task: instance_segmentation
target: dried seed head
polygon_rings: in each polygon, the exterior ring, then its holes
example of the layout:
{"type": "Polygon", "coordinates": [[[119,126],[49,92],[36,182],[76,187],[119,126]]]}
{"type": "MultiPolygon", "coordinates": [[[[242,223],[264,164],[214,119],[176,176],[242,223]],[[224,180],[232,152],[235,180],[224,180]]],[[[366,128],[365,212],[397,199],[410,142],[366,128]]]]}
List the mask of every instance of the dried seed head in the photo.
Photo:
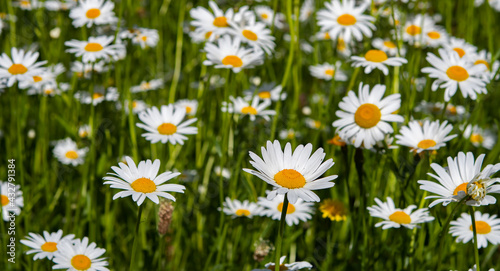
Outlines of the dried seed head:
{"type": "Polygon", "coordinates": [[[159,219],[158,226],[158,233],[161,235],[165,235],[167,232],[170,224],[171,224],[174,207],[171,202],[171,201],[164,199],[160,199],[160,202],[158,214],[159,219]]]}
{"type": "Polygon", "coordinates": [[[255,261],[262,262],[264,259],[269,253],[273,248],[268,240],[259,239],[254,245],[255,245],[255,249],[253,257],[255,261]]]}

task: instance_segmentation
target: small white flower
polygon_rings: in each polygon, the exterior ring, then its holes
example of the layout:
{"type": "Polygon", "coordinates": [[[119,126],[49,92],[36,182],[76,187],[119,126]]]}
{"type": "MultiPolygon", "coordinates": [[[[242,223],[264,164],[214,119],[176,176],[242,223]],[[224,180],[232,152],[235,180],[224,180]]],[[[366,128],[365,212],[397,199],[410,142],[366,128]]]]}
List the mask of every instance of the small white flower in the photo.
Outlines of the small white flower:
{"type": "Polygon", "coordinates": [[[115,15],[113,11],[114,7],[114,3],[112,1],[102,0],[78,0],[78,6],[72,8],[69,15],[73,20],[74,27],[81,27],[85,25],[88,28],[94,25],[99,25],[114,24],[118,20],[115,15]]]}
{"type": "Polygon", "coordinates": [[[381,218],[385,220],[374,225],[378,227],[382,226],[382,229],[395,228],[399,228],[402,226],[411,229],[415,228],[418,224],[432,221],[435,217],[430,216],[428,212],[427,208],[418,209],[414,211],[417,207],[416,205],[411,205],[404,209],[396,208],[393,201],[391,197],[387,197],[387,202],[383,202],[377,198],[375,198],[376,205],[367,208],[369,211],[371,216],[381,218]]]}
{"type": "Polygon", "coordinates": [[[66,46],[71,47],[65,51],[74,54],[78,57],[82,56],[82,61],[85,63],[91,62],[95,62],[99,59],[103,59],[108,62],[111,59],[115,60],[119,60],[121,55],[125,54],[125,46],[122,44],[111,44],[115,38],[112,36],[99,36],[97,37],[89,37],[88,41],[72,40],[64,42],[66,46]]]}
{"type": "Polygon", "coordinates": [[[250,202],[246,200],[242,202],[236,199],[232,200],[228,197],[226,197],[222,210],[226,215],[230,215],[234,218],[239,217],[244,217],[251,218],[254,216],[259,216],[263,209],[256,203],[250,202]]]}
{"type": "Polygon", "coordinates": [[[97,248],[95,243],[89,243],[88,237],[84,237],[82,240],[78,239],[72,241],[66,240],[57,244],[57,250],[54,254],[53,262],[56,264],[51,269],[64,269],[74,271],[80,270],[97,271],[110,271],[106,267],[109,263],[103,258],[98,258],[106,252],[106,250],[101,248],[97,248]]]}
{"type": "MultiPolygon", "coordinates": [[[[289,202],[287,208],[285,220],[288,226],[298,225],[302,221],[306,222],[312,218],[314,204],[309,202],[305,202],[300,198],[294,203],[289,202]]],[[[260,213],[261,216],[266,216],[270,217],[274,220],[280,220],[283,209],[284,201],[284,195],[278,195],[270,200],[264,197],[258,197],[258,203],[263,209],[260,213]]],[[[266,191],[269,199],[270,191],[266,191]]]]}
{"type": "Polygon", "coordinates": [[[88,151],[87,147],[80,149],[79,150],[76,143],[69,138],[65,138],[67,139],[57,141],[53,151],[55,157],[63,164],[69,165],[70,164],[73,166],[77,166],[84,163],[85,157],[88,151]]]}
{"type": "MultiPolygon", "coordinates": [[[[482,214],[482,213],[476,210],[474,214],[475,218],[475,223],[477,235],[477,247],[480,248],[487,247],[489,243],[496,245],[500,243],[500,219],[497,218],[497,215],[482,214]]],[[[449,232],[452,236],[457,237],[456,242],[469,243],[467,242],[473,241],[473,230],[471,216],[467,213],[462,213],[461,217],[456,220],[451,222],[451,226],[449,232]]]]}
{"type": "Polygon", "coordinates": [[[309,70],[312,76],[317,78],[322,79],[329,81],[333,79],[333,80],[338,81],[345,81],[347,80],[347,76],[344,72],[339,69],[342,62],[338,61],[333,65],[326,62],[325,63],[312,66],[309,66],[309,70]]]}
{"type": "Polygon", "coordinates": [[[275,115],[277,113],[273,110],[265,110],[271,103],[270,99],[264,100],[259,104],[260,100],[259,96],[254,96],[251,102],[246,100],[241,97],[233,98],[235,97],[230,96],[231,103],[223,102],[221,110],[224,112],[235,113],[235,114],[248,115],[251,121],[255,121],[256,116],[260,116],[269,122],[271,115],[275,115]]]}
{"type": "Polygon", "coordinates": [[[30,231],[29,236],[24,237],[28,240],[21,240],[20,242],[25,245],[33,249],[24,252],[27,254],[31,254],[35,253],[33,260],[43,259],[46,258],[52,260],[54,254],[57,250],[57,245],[62,242],[69,241],[71,242],[74,238],[74,234],[67,235],[63,237],[63,230],[59,230],[56,232],[50,233],[50,234],[46,231],[43,232],[43,236],[39,234],[31,233],[30,231]]]}
{"type": "Polygon", "coordinates": [[[364,71],[367,75],[369,73],[374,69],[379,69],[387,76],[389,71],[386,66],[400,66],[408,62],[406,59],[401,57],[388,57],[385,51],[372,49],[367,52],[363,57],[357,56],[351,56],[352,64],[353,67],[365,67],[364,71]]]}

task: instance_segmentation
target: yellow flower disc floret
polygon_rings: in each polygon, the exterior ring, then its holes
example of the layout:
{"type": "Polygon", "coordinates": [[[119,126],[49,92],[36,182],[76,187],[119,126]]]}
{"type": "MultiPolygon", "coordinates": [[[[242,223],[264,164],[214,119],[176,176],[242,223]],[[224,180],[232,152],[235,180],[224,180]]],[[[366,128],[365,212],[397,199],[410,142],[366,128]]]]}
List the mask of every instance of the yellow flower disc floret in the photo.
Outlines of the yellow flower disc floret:
{"type": "Polygon", "coordinates": [[[402,211],[397,211],[395,212],[389,216],[389,218],[390,220],[399,224],[407,224],[411,223],[411,218],[409,215],[402,211]]]}
{"type": "Polygon", "coordinates": [[[82,254],[77,254],[79,255],[75,255],[71,260],[71,265],[77,270],[86,270],[90,268],[91,266],[91,260],[86,256],[82,254]]]}
{"type": "Polygon", "coordinates": [[[136,192],[145,193],[151,193],[156,191],[156,184],[151,180],[147,178],[142,177],[132,182],[131,186],[136,192]]]}
{"type": "Polygon", "coordinates": [[[299,172],[293,169],[283,169],[274,175],[274,179],[277,184],[283,187],[291,189],[300,188],[304,187],[306,183],[306,181],[303,175],[299,172]]]}
{"type": "Polygon", "coordinates": [[[371,128],[377,125],[381,118],[381,112],[379,108],[375,105],[370,103],[365,103],[358,107],[356,111],[354,116],[356,124],[365,129],[371,128]]]}

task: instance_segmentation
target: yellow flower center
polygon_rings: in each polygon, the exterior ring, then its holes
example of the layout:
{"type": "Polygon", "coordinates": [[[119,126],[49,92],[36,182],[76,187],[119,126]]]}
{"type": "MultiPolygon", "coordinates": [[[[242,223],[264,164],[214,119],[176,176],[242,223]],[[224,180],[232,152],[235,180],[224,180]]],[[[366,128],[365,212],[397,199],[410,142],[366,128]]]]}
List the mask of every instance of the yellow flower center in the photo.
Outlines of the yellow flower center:
{"type": "Polygon", "coordinates": [[[173,135],[177,130],[177,126],[171,123],[163,123],[157,127],[158,132],[163,135],[173,135]]]}
{"type": "Polygon", "coordinates": [[[222,61],[222,64],[226,65],[230,65],[236,68],[239,67],[241,67],[243,64],[242,59],[235,55],[227,55],[229,56],[224,57],[222,61]]]}
{"type": "Polygon", "coordinates": [[[13,64],[8,70],[9,73],[13,75],[22,74],[26,73],[29,70],[22,64],[13,64]]]}
{"type": "Polygon", "coordinates": [[[71,260],[71,265],[77,270],[86,270],[90,268],[91,266],[91,260],[86,256],[82,254],[77,254],[79,255],[75,255],[71,260]]]}
{"type": "Polygon", "coordinates": [[[428,32],[427,34],[430,39],[439,39],[441,36],[439,32],[435,31],[430,31],[432,32],[428,32]]]}
{"type": "Polygon", "coordinates": [[[76,159],[80,156],[76,153],[78,152],[72,151],[68,151],[67,153],[66,151],[65,157],[69,159],[76,159]]]}
{"type": "Polygon", "coordinates": [[[33,79],[35,83],[38,82],[42,81],[42,77],[38,76],[33,76],[33,79]]]}
{"type": "Polygon", "coordinates": [[[10,202],[8,197],[4,195],[1,195],[1,202],[2,206],[6,206],[10,202]]]}
{"type": "MultiPolygon", "coordinates": [[[[487,234],[491,232],[491,227],[487,222],[481,221],[475,221],[476,231],[479,234],[487,234]]],[[[472,232],[473,230],[473,228],[471,224],[470,229],[472,232]]]]}
{"type": "Polygon", "coordinates": [[[320,121],[314,120],[313,122],[313,126],[318,129],[321,127],[322,123],[320,121]]]}
{"type": "Polygon", "coordinates": [[[136,108],[137,107],[137,103],[138,102],[134,101],[132,103],[132,108],[136,108]]]}
{"type": "Polygon", "coordinates": [[[396,45],[391,41],[384,41],[383,43],[385,47],[392,49],[396,48],[396,45]]]}
{"type": "Polygon", "coordinates": [[[489,64],[486,60],[480,60],[482,59],[475,61],[474,65],[483,64],[487,67],[488,71],[490,69],[489,64]]]}
{"type": "Polygon", "coordinates": [[[366,129],[371,128],[377,125],[381,118],[381,112],[379,108],[375,105],[370,103],[366,103],[359,106],[354,115],[355,121],[359,126],[366,129]]]}
{"type": "Polygon", "coordinates": [[[341,25],[346,26],[354,25],[357,21],[357,19],[353,16],[349,14],[343,14],[337,18],[337,22],[341,25]]]}
{"type": "Polygon", "coordinates": [[[84,48],[85,51],[90,52],[97,52],[103,50],[103,46],[101,44],[97,43],[88,43],[84,48]]]}
{"type": "Polygon", "coordinates": [[[243,30],[242,33],[242,35],[248,39],[253,41],[257,41],[258,39],[258,38],[257,34],[249,30],[243,30]]]}
{"type": "Polygon", "coordinates": [[[261,18],[266,19],[269,17],[268,14],[264,13],[262,15],[261,13],[261,18]]]}
{"type": "Polygon", "coordinates": [[[457,47],[452,49],[456,52],[457,52],[460,58],[464,56],[465,55],[465,51],[461,48],[460,48],[457,47]]]}
{"type": "Polygon", "coordinates": [[[209,31],[205,33],[205,39],[207,39],[212,35],[212,31],[209,31]]]}
{"type": "Polygon", "coordinates": [[[331,39],[331,35],[330,37],[329,32],[326,32],[324,36],[324,39],[331,39]]]}
{"type": "Polygon", "coordinates": [[[346,46],[345,41],[343,39],[339,38],[337,44],[337,50],[343,52],[341,51],[345,51],[347,47],[346,46]]]}
{"type": "Polygon", "coordinates": [[[335,70],[331,69],[327,69],[326,71],[325,69],[325,74],[329,76],[332,76],[333,77],[335,73],[335,70]]]}
{"type": "Polygon", "coordinates": [[[151,87],[150,83],[148,82],[143,83],[141,85],[141,89],[146,90],[150,89],[151,87]]]}
{"type": "Polygon", "coordinates": [[[388,57],[386,53],[380,50],[372,50],[374,49],[370,50],[364,56],[367,61],[374,62],[378,62],[376,63],[382,62],[388,59],[388,57]]]}
{"type": "Polygon", "coordinates": [[[268,91],[261,91],[263,92],[259,92],[258,95],[261,99],[267,99],[271,98],[271,93],[268,91]]]}
{"type": "Polygon", "coordinates": [[[57,243],[55,242],[48,242],[44,243],[41,247],[41,251],[42,250],[46,252],[53,252],[57,251],[57,243]]]}
{"type": "Polygon", "coordinates": [[[24,7],[30,7],[31,6],[30,2],[26,0],[22,0],[20,3],[21,6],[24,7]]]}
{"type": "Polygon", "coordinates": [[[409,215],[402,211],[395,211],[394,213],[389,216],[389,218],[390,220],[399,224],[407,224],[411,223],[411,218],[409,215]]]}
{"type": "Polygon", "coordinates": [[[189,106],[185,106],[186,112],[187,113],[189,114],[192,110],[193,109],[189,106]]]}
{"type": "Polygon", "coordinates": [[[341,202],[336,200],[335,201],[331,199],[327,199],[321,203],[319,208],[322,213],[322,217],[324,218],[328,217],[329,218],[333,221],[338,221],[345,220],[346,216],[344,208],[341,202]]]}
{"type": "Polygon", "coordinates": [[[406,33],[412,36],[415,36],[420,34],[421,32],[421,27],[415,25],[411,25],[406,28],[406,33]]]}
{"type": "MultiPolygon", "coordinates": [[[[457,110],[455,106],[451,105],[449,105],[448,108],[447,108],[450,114],[455,115],[457,114],[457,110]]],[[[440,110],[439,108],[438,112],[440,110]]]]}
{"type": "Polygon", "coordinates": [[[283,169],[274,175],[274,181],[279,185],[283,187],[291,189],[300,188],[304,187],[306,183],[306,181],[303,175],[297,171],[293,169],[283,169]]]}
{"type": "Polygon", "coordinates": [[[141,37],[142,41],[146,42],[147,40],[147,36],[143,36],[141,37]]]}
{"type": "Polygon", "coordinates": [[[227,22],[227,18],[223,16],[219,16],[221,17],[216,17],[213,22],[213,25],[217,27],[227,27],[230,25],[227,22]]]}
{"type": "Polygon", "coordinates": [[[327,144],[331,144],[342,147],[343,146],[347,145],[346,144],[341,138],[339,135],[335,135],[332,139],[328,140],[327,144]]]}
{"type": "Polygon", "coordinates": [[[423,149],[427,149],[433,147],[437,144],[436,141],[435,141],[431,139],[425,139],[421,141],[417,144],[417,147],[423,149]]]}
{"type": "Polygon", "coordinates": [[[93,99],[97,99],[105,96],[103,95],[105,94],[99,93],[94,93],[92,97],[93,99]]]}
{"type": "Polygon", "coordinates": [[[482,143],[484,140],[483,136],[480,134],[472,134],[470,137],[470,141],[473,143],[482,143]]]}
{"type": "Polygon", "coordinates": [[[468,79],[469,75],[466,69],[460,66],[452,66],[448,68],[446,72],[447,76],[451,79],[459,82],[464,81],[468,79]]]}
{"type": "Polygon", "coordinates": [[[241,109],[241,113],[243,114],[256,115],[258,113],[256,109],[254,107],[250,106],[246,106],[241,109]]]}
{"type": "Polygon", "coordinates": [[[89,9],[86,13],[86,17],[89,19],[94,19],[100,16],[101,12],[99,9],[95,8],[93,8],[89,9]]]}
{"type": "MultiPolygon", "coordinates": [[[[291,214],[295,212],[296,209],[295,208],[293,204],[289,203],[287,208],[287,212],[285,213],[290,214],[291,214]]],[[[280,212],[282,212],[283,206],[285,204],[281,203],[280,203],[277,208],[280,212]]]]}
{"type": "Polygon", "coordinates": [[[53,89],[46,89],[45,88],[44,93],[48,95],[53,93],[53,89]]]}
{"type": "Polygon", "coordinates": [[[235,214],[238,216],[248,216],[250,215],[250,211],[249,211],[245,209],[239,209],[237,210],[236,210],[235,214]]]}
{"type": "Polygon", "coordinates": [[[469,183],[463,183],[459,185],[455,188],[455,189],[453,193],[453,195],[458,195],[458,192],[461,191],[465,192],[466,195],[467,193],[467,184],[469,183]]]}
{"type": "Polygon", "coordinates": [[[151,193],[156,191],[156,185],[152,180],[143,177],[136,180],[132,183],[131,184],[132,189],[137,192],[144,193],[151,193]]]}

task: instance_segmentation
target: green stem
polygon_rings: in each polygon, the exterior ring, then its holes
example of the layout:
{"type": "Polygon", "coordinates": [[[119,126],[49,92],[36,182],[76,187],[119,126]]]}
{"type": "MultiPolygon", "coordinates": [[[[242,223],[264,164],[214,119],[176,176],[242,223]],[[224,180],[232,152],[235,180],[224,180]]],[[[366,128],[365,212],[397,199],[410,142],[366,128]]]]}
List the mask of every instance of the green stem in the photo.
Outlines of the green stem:
{"type": "Polygon", "coordinates": [[[451,213],[448,217],[443,227],[443,228],[438,237],[439,243],[440,241],[438,252],[437,266],[436,270],[441,270],[440,266],[441,268],[442,260],[441,262],[443,249],[444,244],[445,234],[447,231],[450,223],[453,218],[453,216],[456,211],[465,201],[467,197],[464,197],[453,209],[451,213]]]}
{"type": "Polygon", "coordinates": [[[280,271],[280,260],[281,256],[282,242],[285,223],[285,221],[288,205],[288,201],[287,194],[285,194],[282,210],[281,216],[280,225],[276,242],[275,267],[275,271],[280,271]]]}
{"type": "Polygon", "coordinates": [[[139,205],[138,216],[135,231],[133,246],[132,251],[131,260],[130,264],[129,271],[132,271],[137,270],[136,265],[137,259],[136,254],[137,256],[137,249],[139,240],[138,235],[139,235],[139,231],[141,220],[141,218],[144,204],[143,206],[142,203],[140,207],[139,205]]]}
{"type": "Polygon", "coordinates": [[[470,216],[471,214],[471,218],[473,233],[473,239],[474,251],[474,255],[476,267],[476,271],[480,271],[479,253],[478,249],[477,236],[477,229],[475,219],[475,212],[474,207],[470,206],[472,207],[469,210],[470,216]]]}
{"type": "Polygon", "coordinates": [[[180,76],[181,68],[182,57],[183,35],[183,24],[185,12],[186,5],[182,4],[181,3],[179,12],[178,25],[176,42],[175,61],[175,65],[173,78],[171,86],[169,92],[169,103],[173,103],[175,100],[175,95],[180,76]]]}

